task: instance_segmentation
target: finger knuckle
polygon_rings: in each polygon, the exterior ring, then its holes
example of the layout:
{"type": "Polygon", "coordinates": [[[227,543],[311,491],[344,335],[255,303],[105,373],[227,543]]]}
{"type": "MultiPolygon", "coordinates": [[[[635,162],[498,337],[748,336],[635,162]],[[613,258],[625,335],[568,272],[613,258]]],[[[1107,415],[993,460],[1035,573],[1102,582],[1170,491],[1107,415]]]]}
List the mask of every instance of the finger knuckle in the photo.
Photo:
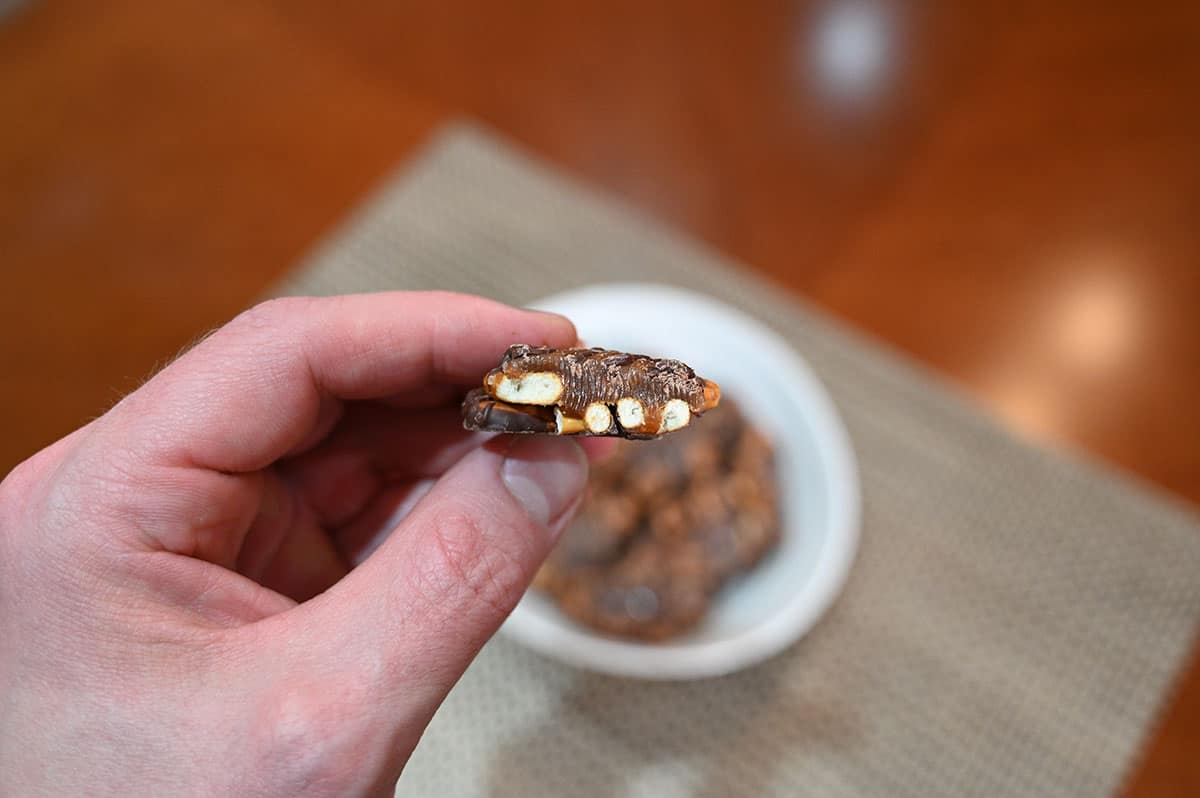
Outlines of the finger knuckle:
{"type": "Polygon", "coordinates": [[[20,519],[30,516],[37,501],[34,497],[44,493],[53,485],[47,485],[47,450],[43,451],[19,464],[0,481],[0,531],[7,535],[12,534],[21,523],[20,519]]]}
{"type": "Polygon", "coordinates": [[[502,307],[499,303],[493,300],[475,295],[444,290],[431,290],[412,295],[411,299],[421,307],[439,309],[445,312],[451,312],[456,316],[472,317],[502,307]]]}
{"type": "Polygon", "coordinates": [[[506,616],[519,598],[527,582],[525,571],[518,558],[497,543],[478,519],[465,513],[452,513],[439,516],[428,533],[432,555],[426,559],[421,571],[424,584],[438,603],[454,610],[469,609],[486,614],[491,621],[506,616]]]}
{"type": "Polygon", "coordinates": [[[290,684],[273,692],[262,712],[258,714],[257,754],[262,759],[264,772],[270,772],[278,785],[289,788],[284,794],[336,794],[336,787],[350,779],[353,748],[361,743],[349,732],[355,727],[354,719],[347,716],[347,705],[330,699],[328,687],[290,684]]]}
{"type": "Polygon", "coordinates": [[[7,511],[11,511],[24,495],[28,494],[32,487],[34,478],[30,461],[26,460],[15,467],[0,482],[0,518],[7,511]]]}
{"type": "Polygon", "coordinates": [[[276,297],[259,303],[242,312],[231,324],[253,330],[276,329],[285,321],[305,314],[316,300],[310,297],[276,297]]]}
{"type": "Polygon", "coordinates": [[[453,304],[486,304],[487,301],[477,296],[443,289],[436,289],[422,292],[426,304],[440,303],[453,304]]]}
{"type": "Polygon", "coordinates": [[[7,555],[7,545],[15,534],[18,527],[17,518],[25,497],[31,489],[32,480],[27,463],[22,463],[12,470],[0,483],[0,552],[6,553],[0,562],[6,562],[10,559],[7,555]]]}

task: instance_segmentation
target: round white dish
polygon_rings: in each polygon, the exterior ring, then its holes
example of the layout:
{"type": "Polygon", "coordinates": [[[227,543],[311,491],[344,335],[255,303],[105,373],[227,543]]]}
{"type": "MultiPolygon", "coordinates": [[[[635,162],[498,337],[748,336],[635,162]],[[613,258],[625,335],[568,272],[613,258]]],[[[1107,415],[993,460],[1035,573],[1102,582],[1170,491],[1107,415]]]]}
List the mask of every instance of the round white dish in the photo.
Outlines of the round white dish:
{"type": "Polygon", "coordinates": [[[783,527],[781,545],[757,567],[724,587],[701,625],[685,636],[661,643],[626,641],[596,633],[564,616],[545,595],[530,589],[500,631],[542,654],[570,664],[609,674],[646,679],[675,680],[718,676],[756,664],[782,651],[806,633],[830,605],[843,584],[857,548],[860,517],[860,497],[856,465],[848,436],[826,391],[801,358],[787,343],[753,318],[709,297],[663,285],[619,283],[597,285],[548,297],[532,306],[570,316],[586,344],[681,359],[722,386],[723,395],[735,398],[751,418],[776,444],[783,527]]]}

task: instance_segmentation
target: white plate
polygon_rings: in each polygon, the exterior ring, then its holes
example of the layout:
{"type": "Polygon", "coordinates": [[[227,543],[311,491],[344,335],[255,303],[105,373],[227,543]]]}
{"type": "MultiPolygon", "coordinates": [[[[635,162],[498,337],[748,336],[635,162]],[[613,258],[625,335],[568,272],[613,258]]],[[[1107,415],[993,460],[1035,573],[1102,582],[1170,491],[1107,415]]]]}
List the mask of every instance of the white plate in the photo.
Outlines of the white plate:
{"type": "Polygon", "coordinates": [[[501,631],[544,655],[577,666],[616,675],[652,679],[689,679],[721,675],[758,663],[782,651],[809,630],[834,599],[843,584],[857,547],[860,506],[857,472],[849,439],[828,395],[799,355],[785,342],[754,319],[711,298],[666,286],[624,283],[592,286],[542,299],[533,307],[559,312],[573,319],[587,344],[681,359],[721,385],[724,394],[733,397],[776,444],[784,526],[781,545],[757,568],[723,588],[702,624],[688,635],[663,643],[630,642],[598,634],[566,618],[542,593],[528,591],[501,631]]]}

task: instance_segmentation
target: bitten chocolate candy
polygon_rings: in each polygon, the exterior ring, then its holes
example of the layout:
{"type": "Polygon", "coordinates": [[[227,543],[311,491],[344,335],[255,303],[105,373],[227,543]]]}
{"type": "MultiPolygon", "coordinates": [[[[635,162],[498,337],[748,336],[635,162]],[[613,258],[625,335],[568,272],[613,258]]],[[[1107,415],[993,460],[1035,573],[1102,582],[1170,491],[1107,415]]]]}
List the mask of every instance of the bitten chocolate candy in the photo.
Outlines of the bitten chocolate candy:
{"type": "Polygon", "coordinates": [[[690,367],[680,361],[600,349],[550,349],[520,344],[509,347],[499,366],[486,374],[482,389],[469,394],[463,406],[464,425],[470,429],[501,432],[652,438],[684,428],[692,419],[719,405],[721,391],[716,383],[698,376],[690,367]]]}

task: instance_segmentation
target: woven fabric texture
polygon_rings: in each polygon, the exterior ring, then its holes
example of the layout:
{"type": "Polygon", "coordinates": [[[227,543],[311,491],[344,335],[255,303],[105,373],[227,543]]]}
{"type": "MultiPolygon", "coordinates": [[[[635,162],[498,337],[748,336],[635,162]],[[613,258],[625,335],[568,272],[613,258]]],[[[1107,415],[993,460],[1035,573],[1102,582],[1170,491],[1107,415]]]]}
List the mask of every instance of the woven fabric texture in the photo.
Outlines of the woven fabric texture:
{"type": "Polygon", "coordinates": [[[1118,788],[1189,648],[1200,612],[1200,524],[1192,509],[1080,456],[1036,448],[1016,439],[935,377],[767,284],[726,259],[595,195],[471,127],[444,130],[420,156],[390,179],[298,268],[277,293],[329,294],[388,289],[449,288],[518,303],[588,283],[622,280],[656,281],[710,293],[758,317],[794,344],[827,386],[847,424],[859,459],[865,506],[861,548],[844,593],[817,627],[789,651],[762,666],[720,679],[686,683],[643,683],[599,676],[550,662],[502,638],[489,643],[432,723],[398,785],[400,795],[581,796],[1083,796],[1106,795],[1118,788]]]}

